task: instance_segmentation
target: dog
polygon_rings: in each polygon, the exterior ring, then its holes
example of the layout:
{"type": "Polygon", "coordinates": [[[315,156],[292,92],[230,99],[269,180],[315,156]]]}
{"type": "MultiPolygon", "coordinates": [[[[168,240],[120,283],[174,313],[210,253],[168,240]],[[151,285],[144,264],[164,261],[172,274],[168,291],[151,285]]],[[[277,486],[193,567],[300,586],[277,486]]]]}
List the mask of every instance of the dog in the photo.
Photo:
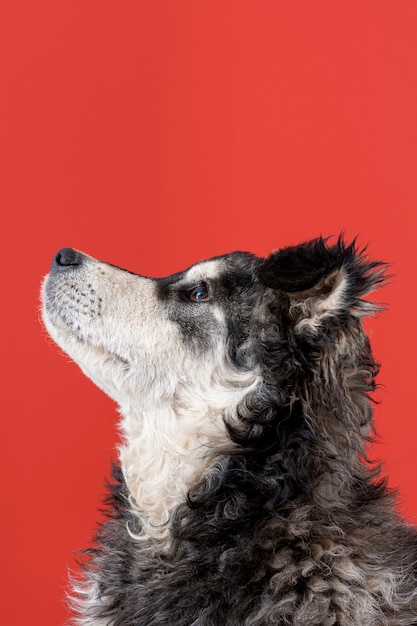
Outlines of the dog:
{"type": "Polygon", "coordinates": [[[247,252],[235,252],[197,263],[189,269],[164,278],[147,278],[95,259],[70,248],[61,249],[54,258],[42,290],[44,324],[53,339],[101,389],[118,403],[122,418],[119,457],[108,492],[106,517],[84,562],[84,575],[72,583],[71,600],[75,623],[86,626],[261,626],[273,625],[316,626],[409,626],[417,624],[417,533],[395,510],[395,499],[378,469],[366,459],[366,445],[373,433],[371,397],[378,369],[361,321],[381,308],[365,296],[386,281],[386,264],[369,259],[368,252],[340,236],[334,244],[324,237],[275,251],[263,259],[247,252]]]}

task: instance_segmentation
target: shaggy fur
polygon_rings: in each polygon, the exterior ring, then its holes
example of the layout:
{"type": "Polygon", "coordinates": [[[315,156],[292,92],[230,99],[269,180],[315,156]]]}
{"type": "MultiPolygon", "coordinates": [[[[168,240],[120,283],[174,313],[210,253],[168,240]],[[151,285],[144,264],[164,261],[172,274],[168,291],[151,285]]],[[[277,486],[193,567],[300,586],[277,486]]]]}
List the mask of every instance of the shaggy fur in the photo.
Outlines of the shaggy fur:
{"type": "Polygon", "coordinates": [[[417,624],[417,534],[395,512],[393,497],[376,469],[367,462],[364,448],[372,433],[372,409],[370,399],[378,369],[362,326],[362,317],[376,312],[379,306],[362,298],[384,282],[384,264],[370,261],[364,252],[340,239],[332,246],[322,238],[261,257],[238,252],[202,262],[168,278],[152,279],[139,276],[66,248],[57,253],[43,287],[44,319],[49,333],[95,383],[118,402],[122,414],[120,460],[109,488],[108,517],[86,559],[84,580],[73,582],[74,623],[91,626],[267,626],[409,626],[417,624]]]}

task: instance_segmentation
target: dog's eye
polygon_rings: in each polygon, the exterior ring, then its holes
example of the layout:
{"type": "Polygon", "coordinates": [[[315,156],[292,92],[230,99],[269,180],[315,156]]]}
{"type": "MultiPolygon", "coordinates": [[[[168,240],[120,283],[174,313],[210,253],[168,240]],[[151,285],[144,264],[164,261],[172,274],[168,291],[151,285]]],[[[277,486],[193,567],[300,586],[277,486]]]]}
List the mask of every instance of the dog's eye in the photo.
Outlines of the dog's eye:
{"type": "Polygon", "coordinates": [[[204,283],[202,283],[187,291],[187,297],[189,301],[193,302],[197,302],[208,301],[210,297],[207,285],[204,283]]]}

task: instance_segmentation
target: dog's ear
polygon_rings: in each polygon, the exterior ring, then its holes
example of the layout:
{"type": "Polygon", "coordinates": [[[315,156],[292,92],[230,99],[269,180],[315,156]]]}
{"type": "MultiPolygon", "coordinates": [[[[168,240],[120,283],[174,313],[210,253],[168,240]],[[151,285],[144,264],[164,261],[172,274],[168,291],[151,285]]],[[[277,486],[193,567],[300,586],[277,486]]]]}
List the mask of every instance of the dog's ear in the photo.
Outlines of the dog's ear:
{"type": "Polygon", "coordinates": [[[273,289],[285,292],[298,311],[298,322],[302,311],[303,322],[301,326],[317,329],[324,319],[348,313],[358,316],[371,314],[380,308],[377,304],[364,301],[362,297],[381,285],[387,278],[384,273],[385,263],[377,261],[370,261],[366,255],[366,249],[358,251],[355,240],[350,244],[345,243],[341,235],[335,245],[327,245],[327,239],[320,238],[295,246],[276,251],[264,259],[258,269],[258,277],[262,284],[273,289]]]}

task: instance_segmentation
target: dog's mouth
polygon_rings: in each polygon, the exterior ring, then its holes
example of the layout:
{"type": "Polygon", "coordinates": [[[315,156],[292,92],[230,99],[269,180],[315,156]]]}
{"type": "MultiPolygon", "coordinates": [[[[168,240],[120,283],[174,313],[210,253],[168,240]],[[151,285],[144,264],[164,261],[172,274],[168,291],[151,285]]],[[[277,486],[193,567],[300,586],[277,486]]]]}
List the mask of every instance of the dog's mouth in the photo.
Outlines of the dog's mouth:
{"type": "Polygon", "coordinates": [[[90,349],[94,351],[95,355],[100,356],[103,361],[107,361],[111,360],[120,364],[126,369],[130,369],[130,361],[124,357],[117,353],[110,350],[99,345],[96,345],[86,340],[81,339],[80,341],[86,346],[90,349]]]}

